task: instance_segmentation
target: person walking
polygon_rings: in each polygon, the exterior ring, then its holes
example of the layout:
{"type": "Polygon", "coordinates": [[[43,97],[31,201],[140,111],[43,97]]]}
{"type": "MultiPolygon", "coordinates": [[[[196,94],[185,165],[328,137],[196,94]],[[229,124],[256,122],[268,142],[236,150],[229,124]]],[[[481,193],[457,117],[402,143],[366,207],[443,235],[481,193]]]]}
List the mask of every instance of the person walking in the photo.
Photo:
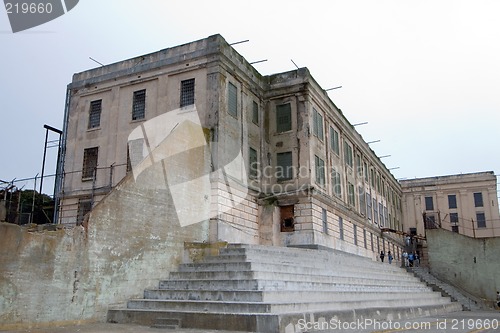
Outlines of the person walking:
{"type": "Polygon", "coordinates": [[[384,261],[385,254],[384,251],[381,251],[380,256],[381,262],[385,262],[384,261]]]}
{"type": "Polygon", "coordinates": [[[389,264],[392,264],[393,258],[393,257],[390,250],[388,252],[388,260],[389,264]]]}
{"type": "Polygon", "coordinates": [[[409,267],[413,267],[414,261],[414,256],[413,252],[410,252],[408,255],[409,267]]]}
{"type": "Polygon", "coordinates": [[[405,250],[402,255],[403,257],[405,267],[408,267],[409,265],[408,258],[408,254],[405,250]]]}

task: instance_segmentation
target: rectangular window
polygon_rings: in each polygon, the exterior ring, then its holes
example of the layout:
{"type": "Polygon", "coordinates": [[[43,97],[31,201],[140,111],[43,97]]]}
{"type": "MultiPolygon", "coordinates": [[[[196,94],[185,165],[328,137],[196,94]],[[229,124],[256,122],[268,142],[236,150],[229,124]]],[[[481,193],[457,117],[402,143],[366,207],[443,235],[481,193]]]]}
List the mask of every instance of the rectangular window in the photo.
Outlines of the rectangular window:
{"type": "Polygon", "coordinates": [[[425,197],[425,210],[428,211],[433,211],[434,209],[433,201],[433,197],[425,197]]]}
{"type": "Polygon", "coordinates": [[[366,182],[370,181],[369,180],[368,169],[367,164],[365,161],[363,164],[364,177],[366,182]]]}
{"type": "Polygon", "coordinates": [[[133,101],[132,116],[132,120],[136,120],[143,119],[145,118],[146,96],[146,90],[141,90],[139,91],[135,91],[133,94],[133,101]]]}
{"type": "Polygon", "coordinates": [[[318,137],[318,139],[323,140],[324,135],[323,124],[323,117],[317,110],[313,108],[313,132],[314,136],[318,137]]]}
{"type": "Polygon", "coordinates": [[[348,142],[346,141],[344,141],[344,159],[346,164],[352,168],[353,166],[353,155],[352,148],[348,142]]]}
{"type": "Polygon", "coordinates": [[[380,226],[385,226],[384,221],[384,212],[382,203],[379,203],[379,222],[380,226]]]}
{"type": "Polygon", "coordinates": [[[371,185],[374,189],[375,185],[375,172],[373,168],[371,169],[370,170],[371,185]]]}
{"type": "Polygon", "coordinates": [[[86,180],[93,179],[94,175],[94,172],[98,164],[98,147],[93,147],[95,148],[88,148],[84,150],[83,164],[82,171],[82,180],[86,180]]]}
{"type": "Polygon", "coordinates": [[[361,177],[363,176],[363,172],[361,160],[361,156],[358,154],[356,154],[356,167],[358,176],[361,177]]]}
{"type": "Polygon", "coordinates": [[[388,210],[386,206],[384,206],[384,223],[385,223],[384,225],[385,227],[389,227],[389,217],[388,210]]]}
{"type": "Polygon", "coordinates": [[[349,182],[348,185],[348,204],[352,206],[355,206],[355,194],[354,185],[349,182]]]}
{"type": "Polygon", "coordinates": [[[364,244],[364,248],[367,249],[367,236],[366,229],[363,229],[363,234],[364,244]]]}
{"type": "Polygon", "coordinates": [[[373,198],[373,213],[374,223],[377,224],[378,224],[378,204],[376,198],[373,198]]]}
{"type": "Polygon", "coordinates": [[[278,153],[277,156],[277,176],[278,180],[285,180],[292,179],[292,168],[292,152],[285,152],[283,153],[278,153]]]}
{"type": "Polygon", "coordinates": [[[258,174],[258,162],[257,151],[254,149],[250,147],[249,150],[249,176],[252,178],[256,178],[258,174]]]}
{"type": "Polygon", "coordinates": [[[365,216],[366,216],[366,206],[364,189],[362,186],[358,186],[358,190],[359,204],[360,213],[365,216]]]}
{"type": "Polygon", "coordinates": [[[228,88],[228,113],[233,116],[237,118],[238,116],[238,110],[237,106],[238,104],[237,91],[237,87],[229,81],[228,88]]]}
{"type": "Polygon", "coordinates": [[[452,224],[456,224],[460,222],[459,221],[458,213],[450,213],[450,221],[452,224]]]}
{"type": "Polygon", "coordinates": [[[353,231],[354,245],[358,245],[357,232],[357,225],[353,225],[353,231]]]}
{"type": "Polygon", "coordinates": [[[479,212],[477,214],[476,212],[477,226],[479,228],[486,228],[486,222],[485,213],[479,212]]]}
{"type": "Polygon", "coordinates": [[[292,130],[291,104],[289,103],[285,104],[276,106],[276,115],[277,133],[281,133],[292,130]]]}
{"type": "Polygon", "coordinates": [[[79,199],[78,204],[77,220],[76,223],[77,225],[81,225],[83,222],[85,215],[89,213],[91,211],[92,207],[92,201],[88,199],[79,199]]]}
{"type": "Polygon", "coordinates": [[[102,109],[102,100],[98,100],[94,101],[91,101],[90,105],[89,118],[88,129],[96,128],[100,126],[101,113],[102,109]]]}
{"type": "Polygon", "coordinates": [[[372,206],[371,195],[368,193],[366,193],[366,197],[367,213],[367,217],[370,221],[372,218],[372,206]]]}
{"type": "Polygon", "coordinates": [[[371,250],[373,253],[374,249],[374,244],[373,233],[370,232],[370,236],[371,250]]]}
{"type": "Polygon", "coordinates": [[[456,209],[457,207],[456,195],[448,195],[449,210],[450,209],[456,209]]]}
{"type": "Polygon", "coordinates": [[[334,195],[341,198],[342,196],[342,187],[341,176],[339,172],[337,172],[335,168],[332,168],[332,179],[333,191],[334,195]]]}
{"type": "Polygon", "coordinates": [[[483,197],[481,192],[477,192],[479,193],[474,193],[474,199],[475,207],[483,207],[483,197]]]}
{"type": "Polygon", "coordinates": [[[191,79],[181,81],[181,87],[180,104],[180,108],[195,104],[195,79],[193,78],[191,79]]]}
{"type": "Polygon", "coordinates": [[[339,236],[340,240],[344,240],[344,235],[343,222],[343,218],[339,216],[339,236]]]}
{"type": "Polygon", "coordinates": [[[330,142],[331,148],[335,154],[339,155],[339,145],[340,147],[339,140],[339,135],[337,131],[334,128],[330,127],[330,142]]]}
{"type": "Polygon", "coordinates": [[[259,107],[257,102],[253,101],[252,116],[252,121],[254,124],[259,125],[259,107]]]}
{"type": "Polygon", "coordinates": [[[327,217],[327,213],[326,209],[323,208],[322,211],[322,216],[323,232],[326,234],[328,234],[328,226],[327,217]]]}
{"type": "Polygon", "coordinates": [[[325,165],[324,160],[315,155],[315,166],[316,182],[321,185],[325,185],[325,165]]]}

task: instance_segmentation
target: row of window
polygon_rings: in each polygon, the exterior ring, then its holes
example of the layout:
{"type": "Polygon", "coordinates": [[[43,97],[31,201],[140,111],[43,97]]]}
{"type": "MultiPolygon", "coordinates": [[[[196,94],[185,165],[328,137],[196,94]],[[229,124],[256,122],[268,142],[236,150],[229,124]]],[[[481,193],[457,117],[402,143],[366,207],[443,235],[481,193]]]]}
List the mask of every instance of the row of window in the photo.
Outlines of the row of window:
{"type": "MultiPolygon", "coordinates": [[[[483,207],[484,205],[482,192],[477,192],[473,193],[475,207],[483,207]]],[[[451,194],[449,195],[448,196],[448,208],[451,209],[457,209],[457,199],[455,194],[451,194]]],[[[429,196],[425,197],[425,210],[428,211],[434,211],[434,203],[433,198],[432,196],[429,196]]]]}
{"type": "MultiPolygon", "coordinates": [[[[134,92],[133,93],[131,120],[133,121],[145,119],[146,109],[146,89],[142,89],[134,92]]],[[[195,78],[181,81],[180,86],[180,108],[195,104],[195,78]]],[[[100,127],[102,108],[102,99],[90,101],[88,129],[91,129],[100,127]]]]}
{"type": "MultiPolygon", "coordinates": [[[[362,159],[361,154],[357,152],[354,154],[352,144],[347,140],[343,140],[343,151],[344,163],[351,168],[356,168],[356,173],[359,178],[364,178],[365,182],[370,183],[373,188],[395,206],[399,206],[400,199],[398,196],[396,191],[386,182],[384,177],[381,177],[379,172],[372,166],[368,167],[368,163],[362,159]]],[[[324,133],[323,116],[313,107],[313,135],[321,141],[324,141],[324,133]]],[[[338,131],[333,127],[329,125],[329,143],[330,149],[335,155],[340,156],[340,136],[338,131]]],[[[317,181],[320,184],[324,184],[318,180],[322,180],[317,177],[317,181]]],[[[336,180],[340,179],[335,174],[336,180]]]]}
{"type": "MultiPolygon", "coordinates": [[[[344,223],[343,219],[340,215],[338,218],[339,236],[339,240],[345,240],[345,236],[344,223]]],[[[328,235],[328,227],[327,210],[323,208],[322,211],[322,220],[323,232],[328,235]]],[[[357,225],[353,224],[353,239],[354,245],[358,245],[358,230],[357,225]]],[[[366,230],[367,229],[363,229],[363,245],[366,250],[368,247],[368,234],[366,230]]],[[[374,245],[375,245],[373,233],[370,232],[370,238],[371,250],[374,251],[374,245]]],[[[377,235],[377,248],[380,252],[380,241],[377,235]]],[[[385,243],[384,246],[385,249],[385,243]]]]}

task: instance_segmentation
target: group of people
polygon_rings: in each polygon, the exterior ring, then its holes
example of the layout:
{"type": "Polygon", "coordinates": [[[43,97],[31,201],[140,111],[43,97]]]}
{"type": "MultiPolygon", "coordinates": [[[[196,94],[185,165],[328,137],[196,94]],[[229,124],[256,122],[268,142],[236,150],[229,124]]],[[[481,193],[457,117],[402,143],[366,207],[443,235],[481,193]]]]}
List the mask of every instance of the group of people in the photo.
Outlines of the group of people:
{"type": "MultiPolygon", "coordinates": [[[[405,250],[402,254],[402,255],[404,262],[405,267],[415,267],[419,266],[420,262],[420,257],[418,253],[412,253],[414,252],[407,253],[405,250]]],[[[387,254],[387,256],[389,264],[392,264],[393,259],[394,259],[392,255],[390,249],[387,254]]],[[[380,253],[380,259],[383,263],[386,256],[384,251],[382,250],[380,253]]]]}
{"type": "Polygon", "coordinates": [[[405,250],[402,255],[404,260],[405,267],[418,267],[420,263],[420,257],[418,253],[419,252],[415,253],[412,252],[408,253],[405,250]]]}
{"type": "MultiPolygon", "coordinates": [[[[393,257],[390,250],[389,250],[387,254],[389,264],[392,264],[393,258],[393,257]]],[[[385,252],[383,251],[381,251],[380,256],[381,262],[384,262],[385,254],[385,252]]]]}

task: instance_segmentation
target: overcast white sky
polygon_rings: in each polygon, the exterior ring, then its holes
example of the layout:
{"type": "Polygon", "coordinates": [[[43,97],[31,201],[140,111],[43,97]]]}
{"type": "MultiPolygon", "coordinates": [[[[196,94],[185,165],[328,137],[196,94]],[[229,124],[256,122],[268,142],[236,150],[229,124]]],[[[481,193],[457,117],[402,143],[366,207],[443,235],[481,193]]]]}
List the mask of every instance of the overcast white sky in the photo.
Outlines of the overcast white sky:
{"type": "MultiPolygon", "coordinates": [[[[341,85],[341,89],[330,91],[331,98],[352,123],[369,122],[357,128],[366,141],[382,140],[370,145],[378,155],[392,155],[382,160],[391,169],[396,178],[411,178],[492,170],[500,174],[500,159],[498,145],[500,138],[500,0],[409,0],[251,1],[82,0],[73,10],[58,19],[24,32],[12,34],[5,9],[0,8],[1,81],[0,98],[0,180],[33,177],[41,171],[45,133],[44,123],[62,129],[66,85],[72,81],[72,74],[98,66],[89,57],[108,64],[220,33],[229,43],[250,39],[247,43],[233,46],[249,61],[269,60],[254,66],[263,75],[295,69],[291,59],[300,67],[307,67],[318,82],[325,89],[341,85]]],[[[45,174],[54,174],[56,149],[50,149],[45,174]]]]}

